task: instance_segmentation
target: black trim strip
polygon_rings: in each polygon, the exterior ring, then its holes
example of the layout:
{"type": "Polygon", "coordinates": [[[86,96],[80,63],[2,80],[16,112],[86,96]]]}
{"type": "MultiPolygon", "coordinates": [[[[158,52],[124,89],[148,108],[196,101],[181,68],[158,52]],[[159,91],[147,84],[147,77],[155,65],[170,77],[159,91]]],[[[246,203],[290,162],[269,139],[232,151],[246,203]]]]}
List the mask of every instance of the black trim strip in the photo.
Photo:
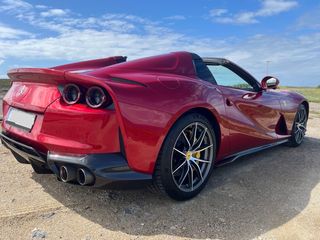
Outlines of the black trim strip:
{"type": "Polygon", "coordinates": [[[126,79],[115,77],[111,77],[111,80],[115,82],[122,83],[130,84],[133,85],[137,85],[145,87],[146,87],[148,86],[144,84],[136,81],[126,79]]]}
{"type": "Polygon", "coordinates": [[[233,162],[239,158],[244,156],[258,152],[266,149],[280,145],[287,142],[288,140],[289,139],[285,139],[278,142],[273,143],[257,147],[245,150],[229,156],[220,161],[215,164],[216,167],[219,167],[233,162]]]}
{"type": "Polygon", "coordinates": [[[43,158],[42,157],[40,153],[38,152],[33,148],[29,146],[16,141],[10,138],[2,133],[0,133],[0,137],[5,146],[10,150],[16,153],[25,159],[30,162],[30,159],[39,161],[45,163],[46,163],[45,159],[43,158]]]}
{"type": "Polygon", "coordinates": [[[124,143],[122,134],[120,129],[120,127],[118,131],[119,133],[119,139],[120,147],[120,151],[124,158],[126,159],[126,153],[124,143]]]}
{"type": "Polygon", "coordinates": [[[58,176],[59,174],[59,166],[66,164],[76,168],[80,168],[79,167],[88,169],[95,177],[95,182],[93,186],[97,188],[103,187],[111,184],[115,184],[115,185],[123,183],[125,185],[129,182],[148,182],[152,181],[152,174],[147,174],[138,172],[131,170],[128,165],[127,161],[121,153],[95,154],[91,154],[78,157],[67,156],[52,154],[49,151],[47,158],[47,163],[50,169],[58,176]]]}

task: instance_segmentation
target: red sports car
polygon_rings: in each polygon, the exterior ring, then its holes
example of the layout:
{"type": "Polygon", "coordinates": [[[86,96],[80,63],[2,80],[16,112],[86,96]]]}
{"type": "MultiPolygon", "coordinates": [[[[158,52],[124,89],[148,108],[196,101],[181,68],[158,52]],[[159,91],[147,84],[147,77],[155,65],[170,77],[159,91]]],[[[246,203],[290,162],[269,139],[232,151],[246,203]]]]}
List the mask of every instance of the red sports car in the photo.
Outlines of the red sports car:
{"type": "Polygon", "coordinates": [[[16,159],[22,163],[30,163],[36,173],[53,173],[63,182],[99,187],[150,181],[161,191],[165,192],[174,199],[181,200],[192,198],[202,190],[215,167],[234,160],[242,156],[283,143],[292,146],[300,145],[305,135],[309,109],[308,101],[298,93],[276,90],[279,83],[278,79],[268,76],[259,82],[250,74],[229,60],[218,58],[202,58],[195,54],[187,52],[175,52],[126,62],[126,57],[118,56],[64,65],[51,68],[25,68],[15,69],[7,72],[13,84],[3,100],[3,118],[1,138],[4,145],[11,150],[16,159]]]}

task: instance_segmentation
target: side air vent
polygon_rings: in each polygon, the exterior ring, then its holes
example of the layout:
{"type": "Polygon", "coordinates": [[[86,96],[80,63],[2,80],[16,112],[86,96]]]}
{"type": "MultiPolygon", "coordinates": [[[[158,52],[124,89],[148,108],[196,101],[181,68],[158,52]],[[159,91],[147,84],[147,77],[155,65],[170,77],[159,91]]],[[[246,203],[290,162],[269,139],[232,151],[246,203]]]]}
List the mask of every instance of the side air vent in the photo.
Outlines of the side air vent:
{"type": "Polygon", "coordinates": [[[280,135],[287,135],[288,133],[286,122],[283,115],[281,115],[281,117],[279,119],[275,129],[276,133],[280,135]]]}
{"type": "Polygon", "coordinates": [[[145,84],[135,81],[121,78],[113,77],[110,79],[114,82],[129,84],[143,86],[143,87],[147,87],[145,84]]]}

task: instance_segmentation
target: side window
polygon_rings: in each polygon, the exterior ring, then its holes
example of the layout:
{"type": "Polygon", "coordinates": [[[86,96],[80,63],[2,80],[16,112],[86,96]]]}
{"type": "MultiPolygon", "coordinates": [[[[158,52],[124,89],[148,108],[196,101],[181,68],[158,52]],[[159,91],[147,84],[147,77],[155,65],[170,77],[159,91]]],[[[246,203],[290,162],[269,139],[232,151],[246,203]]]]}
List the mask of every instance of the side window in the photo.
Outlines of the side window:
{"type": "Polygon", "coordinates": [[[246,90],[253,91],[254,89],[251,85],[242,78],[228,68],[221,65],[208,65],[208,67],[210,71],[214,77],[218,85],[242,89],[246,90]]]}
{"type": "Polygon", "coordinates": [[[200,59],[194,59],[193,61],[197,76],[201,79],[206,81],[211,82],[215,84],[217,84],[212,74],[208,68],[208,66],[200,59]]]}

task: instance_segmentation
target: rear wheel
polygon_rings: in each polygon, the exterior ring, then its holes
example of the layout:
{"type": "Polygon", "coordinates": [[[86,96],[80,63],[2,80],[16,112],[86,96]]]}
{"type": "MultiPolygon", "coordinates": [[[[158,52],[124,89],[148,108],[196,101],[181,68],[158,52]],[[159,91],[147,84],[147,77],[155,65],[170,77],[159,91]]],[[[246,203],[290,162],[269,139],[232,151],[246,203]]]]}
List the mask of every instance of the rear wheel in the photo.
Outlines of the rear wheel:
{"type": "Polygon", "coordinates": [[[305,107],[302,103],[299,107],[295,117],[295,119],[292,130],[291,136],[289,140],[288,145],[292,147],[296,147],[300,145],[302,142],[304,138],[306,132],[306,128],[308,117],[308,115],[305,107]]]}
{"type": "Polygon", "coordinates": [[[179,200],[187,200],[197,195],[204,187],[207,182],[212,171],[216,153],[216,142],[214,130],[209,121],[204,116],[194,113],[185,116],[176,123],[170,131],[164,142],[161,152],[158,159],[154,175],[155,183],[157,187],[165,192],[174,199],[179,200]]]}

